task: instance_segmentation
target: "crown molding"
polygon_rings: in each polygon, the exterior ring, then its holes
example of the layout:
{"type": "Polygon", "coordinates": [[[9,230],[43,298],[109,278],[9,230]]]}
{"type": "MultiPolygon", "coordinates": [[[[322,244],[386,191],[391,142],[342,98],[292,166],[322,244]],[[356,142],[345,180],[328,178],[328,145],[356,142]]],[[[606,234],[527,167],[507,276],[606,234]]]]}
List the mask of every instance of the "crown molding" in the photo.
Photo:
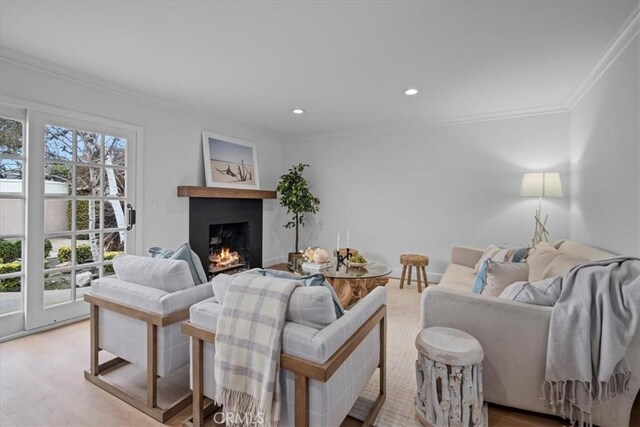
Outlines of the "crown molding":
{"type": "Polygon", "coordinates": [[[272,131],[252,128],[239,122],[212,117],[212,116],[178,104],[142,91],[137,90],[106,79],[27,54],[15,50],[0,44],[0,60],[6,61],[76,83],[120,96],[136,102],[171,111],[196,119],[237,127],[248,131],[256,135],[266,135],[281,141],[282,136],[272,131]]]}
{"type": "Polygon", "coordinates": [[[418,120],[410,122],[405,122],[387,126],[354,128],[331,132],[321,132],[312,134],[296,135],[288,136],[283,140],[287,143],[305,141],[309,141],[331,137],[341,137],[353,135],[411,129],[423,129],[457,125],[461,125],[485,122],[531,117],[552,114],[567,113],[569,110],[563,105],[551,105],[522,109],[517,109],[504,111],[454,117],[429,121],[422,121],[418,120]]]}
{"type": "Polygon", "coordinates": [[[640,3],[634,10],[611,41],[603,56],[581,84],[576,87],[565,102],[567,110],[573,109],[578,102],[583,98],[628,46],[640,33],[640,3]]]}

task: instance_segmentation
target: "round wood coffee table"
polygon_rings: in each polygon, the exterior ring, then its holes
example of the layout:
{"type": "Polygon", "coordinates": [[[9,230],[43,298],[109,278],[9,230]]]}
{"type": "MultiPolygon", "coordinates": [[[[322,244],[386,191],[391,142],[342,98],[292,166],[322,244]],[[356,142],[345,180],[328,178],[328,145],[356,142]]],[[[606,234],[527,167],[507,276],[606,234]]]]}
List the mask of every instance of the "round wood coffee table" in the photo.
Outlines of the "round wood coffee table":
{"type": "Polygon", "coordinates": [[[380,263],[374,262],[369,262],[364,268],[358,268],[341,266],[337,272],[335,266],[325,269],[320,270],[319,273],[323,274],[335,289],[340,301],[344,308],[347,308],[366,296],[371,290],[378,286],[384,286],[388,281],[387,275],[393,271],[390,267],[380,263]]]}

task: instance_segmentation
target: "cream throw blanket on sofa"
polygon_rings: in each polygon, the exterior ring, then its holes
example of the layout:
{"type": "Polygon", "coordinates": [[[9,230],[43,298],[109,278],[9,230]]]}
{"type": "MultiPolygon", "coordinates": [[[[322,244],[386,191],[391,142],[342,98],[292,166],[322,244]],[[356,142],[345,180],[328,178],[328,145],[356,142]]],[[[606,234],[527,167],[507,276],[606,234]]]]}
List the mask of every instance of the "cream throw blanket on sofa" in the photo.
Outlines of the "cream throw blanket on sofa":
{"type": "Polygon", "coordinates": [[[280,415],[280,398],[279,371],[282,332],[284,325],[286,308],[291,294],[298,283],[291,280],[277,279],[245,274],[240,274],[233,278],[224,299],[223,307],[217,322],[215,341],[214,374],[216,382],[215,402],[223,407],[224,412],[233,414],[234,424],[277,426],[280,415]]]}
{"type": "Polygon", "coordinates": [[[543,386],[544,395],[555,410],[559,407],[561,414],[584,425],[591,425],[591,409],[594,398],[602,402],[628,391],[631,366],[625,356],[628,347],[637,330],[640,319],[640,259],[621,257],[613,259],[578,265],[570,271],[564,281],[560,297],[552,311],[548,343],[545,382],[543,386]]]}

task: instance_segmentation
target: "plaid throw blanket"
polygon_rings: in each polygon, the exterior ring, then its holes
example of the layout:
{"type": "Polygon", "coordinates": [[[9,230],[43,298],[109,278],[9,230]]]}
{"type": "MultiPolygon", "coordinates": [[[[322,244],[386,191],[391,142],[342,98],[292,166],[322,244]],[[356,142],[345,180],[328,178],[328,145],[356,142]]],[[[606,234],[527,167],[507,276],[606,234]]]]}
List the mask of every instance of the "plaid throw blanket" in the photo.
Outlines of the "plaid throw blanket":
{"type": "Polygon", "coordinates": [[[223,406],[226,413],[232,413],[242,424],[253,425],[260,424],[277,426],[280,416],[280,401],[279,370],[281,347],[281,339],[287,305],[292,292],[298,284],[294,281],[241,274],[233,278],[225,297],[221,314],[218,319],[215,340],[214,374],[216,383],[215,403],[223,406]]]}

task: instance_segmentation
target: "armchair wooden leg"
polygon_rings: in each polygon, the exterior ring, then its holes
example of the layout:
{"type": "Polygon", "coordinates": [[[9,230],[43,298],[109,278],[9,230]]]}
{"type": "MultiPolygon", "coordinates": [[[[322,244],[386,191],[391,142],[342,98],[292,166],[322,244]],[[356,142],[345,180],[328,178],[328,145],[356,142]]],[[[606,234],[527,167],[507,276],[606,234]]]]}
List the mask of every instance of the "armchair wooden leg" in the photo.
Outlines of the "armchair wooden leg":
{"type": "Polygon", "coordinates": [[[296,373],[295,376],[295,426],[298,427],[307,427],[309,422],[308,414],[309,410],[308,403],[308,377],[301,374],[296,373]]]}
{"type": "Polygon", "coordinates": [[[386,322],[386,314],[380,321],[379,327],[380,333],[380,358],[378,367],[379,369],[379,394],[370,411],[363,422],[363,426],[366,427],[372,426],[378,415],[386,398],[386,322]]]}
{"type": "Polygon", "coordinates": [[[157,405],[157,326],[151,323],[147,323],[147,405],[151,408],[155,408],[157,405]]]}
{"type": "Polygon", "coordinates": [[[204,426],[203,389],[203,341],[197,338],[193,337],[191,338],[192,344],[192,353],[194,358],[192,367],[193,383],[193,427],[200,427],[204,426]]]}
{"type": "Polygon", "coordinates": [[[90,375],[94,376],[99,376],[99,310],[98,306],[91,304],[90,307],[90,375]]]}

